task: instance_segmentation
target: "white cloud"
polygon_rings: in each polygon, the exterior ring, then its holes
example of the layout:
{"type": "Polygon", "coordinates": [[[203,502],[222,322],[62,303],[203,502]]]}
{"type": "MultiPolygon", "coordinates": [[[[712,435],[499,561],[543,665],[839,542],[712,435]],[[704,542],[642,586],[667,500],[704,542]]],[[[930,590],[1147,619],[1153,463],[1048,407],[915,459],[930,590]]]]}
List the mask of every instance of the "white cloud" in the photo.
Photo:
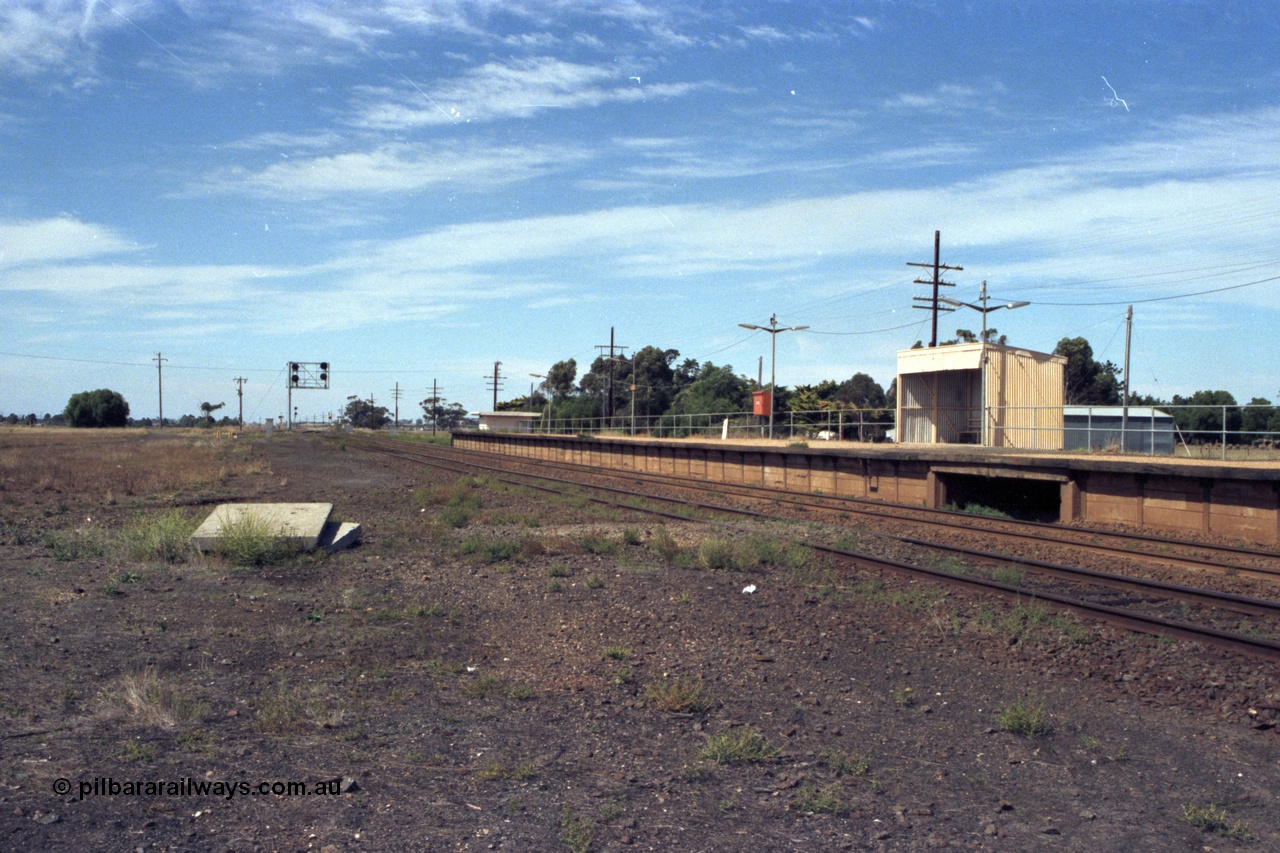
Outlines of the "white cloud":
{"type": "Polygon", "coordinates": [[[594,107],[607,103],[681,97],[698,88],[698,84],[679,83],[638,86],[615,67],[579,64],[549,57],[539,57],[505,62],[488,62],[460,78],[423,89],[414,84],[411,91],[402,91],[397,99],[379,99],[358,108],[357,124],[377,130],[397,130],[428,125],[449,124],[472,120],[485,121],[514,117],[529,117],[542,110],[594,107]]]}
{"type": "Polygon", "coordinates": [[[204,179],[188,192],[246,193],[268,197],[302,199],[333,195],[413,193],[432,186],[446,185],[465,191],[490,189],[563,169],[589,157],[587,153],[560,146],[499,147],[444,145],[401,144],[383,146],[373,150],[316,157],[293,158],[274,163],[256,172],[243,168],[229,169],[204,179]]]}
{"type": "Polygon", "coordinates": [[[140,247],[106,227],[84,223],[69,217],[58,217],[34,221],[0,222],[0,267],[11,267],[26,264],[35,264],[96,257],[109,254],[133,251],[140,247]]]}

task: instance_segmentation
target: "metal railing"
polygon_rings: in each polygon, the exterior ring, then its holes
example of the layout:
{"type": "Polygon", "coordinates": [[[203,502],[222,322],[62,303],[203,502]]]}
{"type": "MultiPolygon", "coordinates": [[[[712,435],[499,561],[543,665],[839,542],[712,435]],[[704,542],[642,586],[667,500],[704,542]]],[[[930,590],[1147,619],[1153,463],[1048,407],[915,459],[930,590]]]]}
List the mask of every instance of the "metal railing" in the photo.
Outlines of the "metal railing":
{"type": "Polygon", "coordinates": [[[1095,452],[1119,452],[1211,458],[1277,458],[1280,445],[1280,407],[1257,405],[1159,405],[1127,407],[1111,406],[1029,406],[988,407],[983,411],[965,406],[903,408],[903,422],[895,436],[913,442],[944,441],[1011,448],[1095,452]]]}
{"type": "MultiPolygon", "coordinates": [[[[989,407],[983,412],[971,407],[904,407],[903,426],[895,422],[893,409],[854,409],[775,412],[774,440],[908,441],[914,443],[951,443],[984,444],[994,447],[1091,452],[1113,452],[1229,458],[1280,458],[1280,407],[1240,405],[1130,406],[1127,419],[1119,406],[1023,406],[989,407]]],[[[742,412],[651,415],[618,414],[610,418],[533,418],[526,431],[547,434],[628,436],[656,438],[690,437],[760,439],[767,437],[767,418],[742,412]]]]}
{"type": "MultiPolygon", "coordinates": [[[[767,437],[768,418],[743,412],[668,414],[659,416],[619,415],[609,418],[537,418],[532,421],[530,431],[536,433],[610,435],[660,438],[721,437],[758,439],[767,437]]],[[[893,426],[893,411],[882,410],[818,410],[774,413],[774,440],[826,440],[883,441],[893,426]]]]}

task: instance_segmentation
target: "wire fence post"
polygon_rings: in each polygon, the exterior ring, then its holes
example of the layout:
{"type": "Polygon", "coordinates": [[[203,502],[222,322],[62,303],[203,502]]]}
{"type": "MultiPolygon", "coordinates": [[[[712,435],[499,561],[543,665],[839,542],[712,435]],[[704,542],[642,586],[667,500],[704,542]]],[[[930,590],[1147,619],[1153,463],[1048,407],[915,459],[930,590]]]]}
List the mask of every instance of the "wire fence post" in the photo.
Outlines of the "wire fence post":
{"type": "Polygon", "coordinates": [[[1226,405],[1223,405],[1222,410],[1222,429],[1221,433],[1222,437],[1222,445],[1221,458],[1226,461],[1227,455],[1227,409],[1226,405]]]}

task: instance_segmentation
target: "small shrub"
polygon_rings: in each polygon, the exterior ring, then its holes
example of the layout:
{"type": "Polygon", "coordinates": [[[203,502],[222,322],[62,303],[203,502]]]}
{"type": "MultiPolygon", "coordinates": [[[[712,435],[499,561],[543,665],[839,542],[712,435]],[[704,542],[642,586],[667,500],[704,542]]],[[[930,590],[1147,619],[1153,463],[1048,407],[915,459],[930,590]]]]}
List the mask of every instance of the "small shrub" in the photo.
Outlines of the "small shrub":
{"type": "MultiPolygon", "coordinates": [[[[267,689],[258,697],[256,727],[264,733],[283,735],[321,728],[333,729],[342,726],[347,720],[347,709],[341,705],[336,697],[326,692],[321,685],[314,684],[291,686],[281,683],[272,688],[267,689]]],[[[358,737],[359,725],[357,721],[355,729],[358,737]]]]}
{"type": "Polygon", "coordinates": [[[448,527],[459,529],[465,527],[470,522],[472,515],[470,511],[464,507],[452,506],[446,506],[439,514],[438,518],[440,522],[448,527]]]}
{"type": "Polygon", "coordinates": [[[710,570],[714,570],[735,568],[734,561],[733,544],[727,540],[712,538],[699,542],[696,551],[696,563],[699,567],[710,570]]]}
{"type": "Polygon", "coordinates": [[[610,556],[617,554],[620,548],[618,541],[600,535],[584,535],[578,541],[579,545],[588,553],[595,555],[610,556]]]}
{"type": "Polygon", "coordinates": [[[661,710],[682,713],[700,713],[709,709],[713,702],[701,679],[685,678],[665,678],[645,686],[645,699],[651,706],[661,710]]]}
{"type": "Polygon", "coordinates": [[[267,517],[247,511],[231,519],[223,519],[213,551],[236,566],[258,566],[278,563],[301,552],[298,544],[282,537],[280,529],[274,526],[267,517]]]}
{"type": "Polygon", "coordinates": [[[180,510],[170,510],[138,520],[120,533],[119,542],[122,549],[129,559],[136,561],[156,560],[166,563],[181,563],[188,557],[191,551],[189,537],[195,525],[180,510]]]}
{"type": "Polygon", "coordinates": [[[665,562],[674,562],[682,550],[670,532],[665,528],[661,528],[650,538],[649,547],[657,553],[665,562]]]}
{"type": "Polygon", "coordinates": [[[54,559],[60,562],[68,562],[84,559],[88,560],[101,559],[105,552],[100,536],[94,529],[78,530],[66,535],[53,532],[46,533],[42,538],[41,544],[53,551],[54,559]]]}
{"type": "Polygon", "coordinates": [[[466,696],[473,698],[481,698],[493,693],[505,692],[508,688],[500,677],[490,674],[483,674],[463,686],[462,691],[466,696]]]}
{"type": "Polygon", "coordinates": [[[566,577],[570,575],[569,569],[565,566],[561,564],[555,564],[548,568],[548,575],[553,578],[566,577]]]}
{"type": "Polygon", "coordinates": [[[130,761],[151,762],[155,757],[156,753],[156,749],[154,745],[141,743],[135,740],[127,740],[123,742],[120,756],[123,760],[130,761]]]}
{"type": "Polygon", "coordinates": [[[988,506],[976,503],[966,503],[962,507],[954,504],[948,504],[945,509],[962,512],[970,514],[993,518],[1010,519],[1010,515],[1004,511],[988,506]]]}
{"type": "Polygon", "coordinates": [[[1023,737],[1032,738],[1044,736],[1052,730],[1049,715],[1042,700],[1037,700],[1024,695],[1000,711],[997,718],[997,724],[1000,729],[1023,737]]]}
{"type": "Polygon", "coordinates": [[[632,546],[636,546],[640,545],[642,541],[640,533],[636,529],[628,527],[623,530],[622,535],[622,541],[625,545],[632,546]]]}
{"type": "Polygon", "coordinates": [[[198,721],[209,713],[208,705],[191,697],[189,693],[167,679],[162,679],[154,668],[148,667],[139,672],[122,676],[116,688],[104,694],[103,699],[104,705],[110,710],[120,711],[145,724],[171,728],[181,723],[198,721]]]}
{"type": "Polygon", "coordinates": [[[482,562],[490,564],[510,559],[521,552],[521,543],[513,540],[490,539],[478,534],[467,538],[458,548],[461,555],[474,557],[482,562]]]}
{"type": "Polygon", "coordinates": [[[585,585],[591,589],[598,589],[605,586],[605,581],[597,575],[591,573],[585,580],[585,585]]]}
{"type": "Polygon", "coordinates": [[[818,813],[839,814],[845,810],[842,787],[839,782],[834,782],[824,787],[820,788],[810,783],[804,784],[797,793],[795,800],[796,808],[800,811],[810,813],[818,813]]]}
{"type": "Polygon", "coordinates": [[[838,776],[848,775],[853,776],[862,775],[871,769],[871,760],[869,756],[853,756],[833,749],[826,757],[826,762],[831,771],[838,776]]]}
{"type": "Polygon", "coordinates": [[[562,814],[562,831],[559,837],[571,853],[587,853],[594,838],[594,823],[588,818],[574,815],[567,806],[562,814]]]}
{"type": "Polygon", "coordinates": [[[699,757],[722,764],[757,763],[775,761],[780,755],[782,751],[756,730],[749,728],[724,731],[708,737],[706,743],[699,750],[699,757]]]}
{"type": "Polygon", "coordinates": [[[606,646],[602,651],[602,658],[606,659],[621,660],[629,658],[632,653],[628,647],[616,646],[606,646]]]}
{"type": "Polygon", "coordinates": [[[1225,810],[1215,804],[1211,803],[1205,806],[1200,806],[1193,804],[1185,804],[1181,805],[1183,822],[1196,828],[1237,840],[1247,840],[1250,834],[1247,825],[1242,822],[1229,823],[1225,810]]]}
{"type": "Polygon", "coordinates": [[[1023,580],[1023,573],[1022,569],[1016,566],[1005,566],[994,569],[991,576],[994,581],[1012,586],[1017,586],[1021,584],[1023,580]]]}

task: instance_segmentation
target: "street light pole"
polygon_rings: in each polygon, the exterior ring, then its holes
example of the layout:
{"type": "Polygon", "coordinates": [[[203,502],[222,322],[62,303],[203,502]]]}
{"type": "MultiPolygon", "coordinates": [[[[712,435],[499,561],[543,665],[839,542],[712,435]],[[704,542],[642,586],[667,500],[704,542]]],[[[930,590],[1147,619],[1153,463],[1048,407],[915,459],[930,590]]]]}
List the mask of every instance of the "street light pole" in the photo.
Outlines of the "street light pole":
{"type": "Polygon", "coordinates": [[[777,334],[787,331],[798,331],[808,329],[808,325],[794,326],[777,326],[776,313],[771,316],[768,327],[744,323],[737,324],[743,328],[767,332],[771,334],[771,371],[768,438],[772,441],[773,435],[774,413],[774,395],[776,391],[776,346],[777,334]]]}
{"type": "MultiPolygon", "coordinates": [[[[546,422],[544,425],[544,433],[550,433],[550,428],[551,406],[550,387],[547,390],[547,411],[546,422]]],[[[544,380],[544,384],[548,377],[544,375],[530,373],[529,376],[533,378],[544,380]]],[[[530,399],[532,396],[532,385],[531,390],[530,399]]]]}
{"type": "Polygon", "coordinates": [[[939,301],[957,307],[968,307],[982,313],[980,376],[981,418],[980,431],[980,439],[983,447],[988,446],[988,408],[985,393],[986,388],[987,340],[987,314],[1002,309],[1014,309],[1030,305],[1028,301],[1016,301],[992,306],[988,305],[987,281],[983,280],[980,291],[981,306],[945,297],[939,297],[939,301]]]}

